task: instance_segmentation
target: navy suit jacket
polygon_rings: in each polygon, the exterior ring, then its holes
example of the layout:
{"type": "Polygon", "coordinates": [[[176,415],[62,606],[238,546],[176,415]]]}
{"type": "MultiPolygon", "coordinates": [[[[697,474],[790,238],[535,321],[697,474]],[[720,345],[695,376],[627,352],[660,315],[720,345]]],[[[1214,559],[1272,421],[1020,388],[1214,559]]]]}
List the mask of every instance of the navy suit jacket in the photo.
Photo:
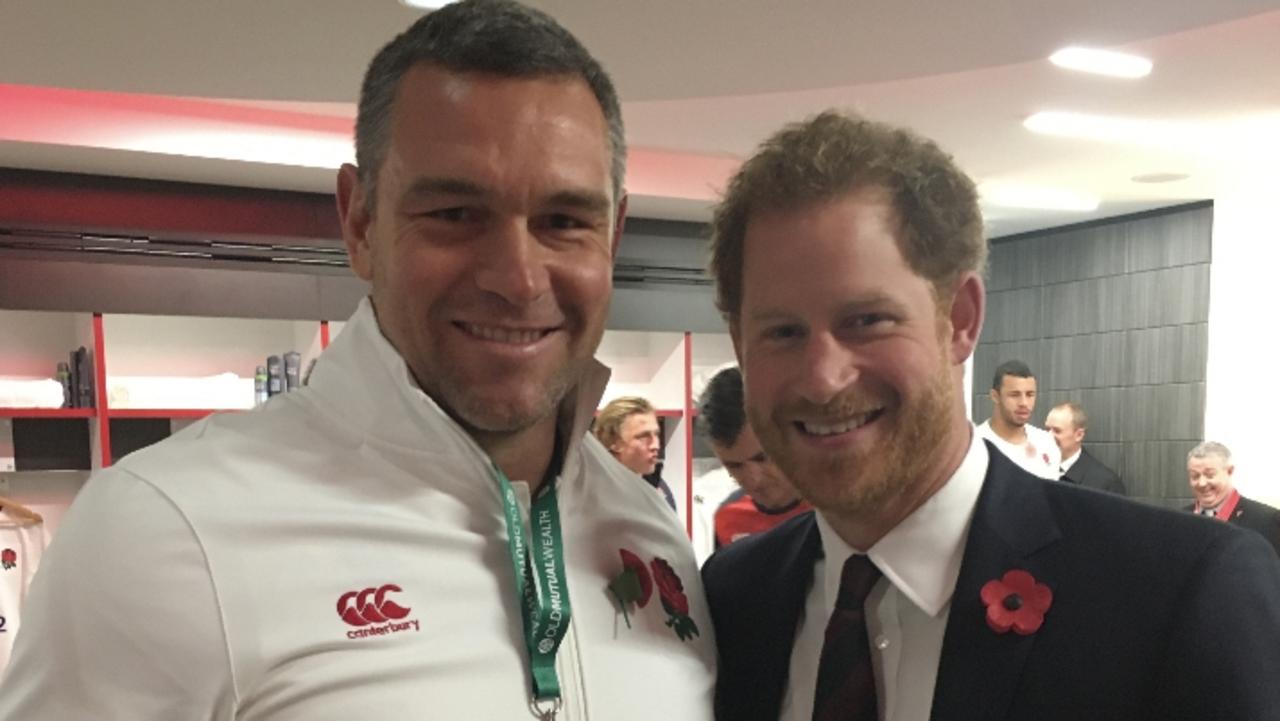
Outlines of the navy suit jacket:
{"type": "MultiPolygon", "coordinates": [[[[946,627],[931,714],[932,721],[1209,721],[1268,721],[1280,718],[1280,561],[1261,537],[1207,518],[1160,509],[1123,498],[1038,479],[1017,467],[988,444],[989,468],[975,510],[946,627]],[[1031,635],[997,634],[987,625],[979,588],[1013,568],[1025,569],[1055,594],[1040,630],[1031,635]]],[[[791,651],[822,544],[813,514],[804,514],[766,533],[735,542],[707,560],[703,573],[720,651],[715,716],[721,721],[776,721],[787,685],[791,651]]]]}
{"type": "Polygon", "coordinates": [[[1080,456],[1066,473],[1062,479],[1082,486],[1125,495],[1126,491],[1122,481],[1114,471],[1095,458],[1087,449],[1081,448],[1080,456]]]}
{"type": "MultiPolygon", "coordinates": [[[[1239,526],[1261,534],[1272,546],[1280,554],[1280,510],[1263,503],[1241,496],[1239,501],[1228,521],[1239,526]]],[[[1195,503],[1184,507],[1185,511],[1194,511],[1195,503]]]]}

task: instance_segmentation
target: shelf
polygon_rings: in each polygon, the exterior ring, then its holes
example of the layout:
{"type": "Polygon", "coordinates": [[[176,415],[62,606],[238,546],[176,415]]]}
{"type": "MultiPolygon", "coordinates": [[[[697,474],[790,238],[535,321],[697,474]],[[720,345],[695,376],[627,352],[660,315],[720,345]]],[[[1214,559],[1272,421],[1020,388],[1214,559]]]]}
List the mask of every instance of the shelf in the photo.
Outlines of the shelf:
{"type": "Polygon", "coordinates": [[[186,418],[199,419],[215,413],[238,412],[245,409],[110,409],[107,416],[112,419],[129,418],[186,418]]]}
{"type": "Polygon", "coordinates": [[[96,409],[92,408],[0,408],[0,418],[92,418],[97,416],[96,409]]]}

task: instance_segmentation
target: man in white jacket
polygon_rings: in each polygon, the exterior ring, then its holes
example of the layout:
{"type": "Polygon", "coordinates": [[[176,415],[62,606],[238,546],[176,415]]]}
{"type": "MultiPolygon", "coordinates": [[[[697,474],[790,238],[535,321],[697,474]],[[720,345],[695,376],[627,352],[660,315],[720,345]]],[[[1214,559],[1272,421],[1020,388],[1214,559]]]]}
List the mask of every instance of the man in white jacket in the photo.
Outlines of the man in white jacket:
{"type": "Polygon", "coordinates": [[[338,210],[353,270],[372,284],[369,297],[315,367],[310,385],[250,413],[215,416],[94,476],[70,510],[34,582],[12,664],[0,690],[0,721],[311,721],[315,719],[565,719],[703,721],[710,718],[715,641],[689,543],[663,501],[622,470],[586,431],[609,374],[593,357],[603,331],[611,287],[611,269],[625,210],[623,133],[617,98],[603,69],[570,34],[542,13],[500,0],[468,0],[425,16],[375,56],[362,87],[356,135],[358,166],[344,165],[338,176],[338,210]]]}

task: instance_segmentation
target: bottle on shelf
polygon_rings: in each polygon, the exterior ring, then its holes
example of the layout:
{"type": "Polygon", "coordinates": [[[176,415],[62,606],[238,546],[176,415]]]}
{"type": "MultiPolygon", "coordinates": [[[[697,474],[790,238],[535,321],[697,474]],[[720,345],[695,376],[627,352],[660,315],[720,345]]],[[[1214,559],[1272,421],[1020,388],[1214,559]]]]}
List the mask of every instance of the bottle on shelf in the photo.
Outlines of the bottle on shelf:
{"type": "Polygon", "coordinates": [[[285,385],[285,391],[293,391],[297,389],[301,386],[300,379],[301,354],[295,351],[291,351],[283,354],[285,385]]]}
{"type": "Polygon", "coordinates": [[[281,356],[273,355],[267,358],[268,392],[269,397],[285,392],[285,384],[282,366],[281,356]]]}
{"type": "Polygon", "coordinates": [[[255,373],[254,380],[255,406],[265,403],[269,397],[268,388],[268,374],[266,366],[257,366],[255,373]]]}

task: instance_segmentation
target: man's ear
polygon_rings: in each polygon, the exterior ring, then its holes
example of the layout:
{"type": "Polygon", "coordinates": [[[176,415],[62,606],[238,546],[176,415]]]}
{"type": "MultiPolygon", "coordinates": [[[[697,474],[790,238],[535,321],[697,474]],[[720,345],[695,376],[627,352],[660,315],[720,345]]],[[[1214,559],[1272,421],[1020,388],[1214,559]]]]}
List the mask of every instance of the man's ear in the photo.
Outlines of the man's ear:
{"type": "MultiPolygon", "coordinates": [[[[949,341],[950,360],[953,365],[961,365],[971,356],[976,346],[981,332],[985,314],[985,287],[981,277],[976,273],[971,271],[966,273],[956,282],[948,314],[951,330],[949,341]]],[[[998,399],[998,395],[993,391],[992,400],[998,399]]]]}
{"type": "Polygon", "coordinates": [[[372,252],[368,235],[373,216],[369,213],[366,191],[361,182],[358,169],[352,164],[343,164],[337,174],[336,203],[344,242],[348,253],[350,266],[355,274],[366,281],[372,280],[372,252]]]}
{"type": "Polygon", "coordinates": [[[624,190],[616,211],[616,216],[613,231],[613,235],[610,253],[611,259],[616,259],[620,241],[624,231],[627,207],[629,197],[624,190]]]}

